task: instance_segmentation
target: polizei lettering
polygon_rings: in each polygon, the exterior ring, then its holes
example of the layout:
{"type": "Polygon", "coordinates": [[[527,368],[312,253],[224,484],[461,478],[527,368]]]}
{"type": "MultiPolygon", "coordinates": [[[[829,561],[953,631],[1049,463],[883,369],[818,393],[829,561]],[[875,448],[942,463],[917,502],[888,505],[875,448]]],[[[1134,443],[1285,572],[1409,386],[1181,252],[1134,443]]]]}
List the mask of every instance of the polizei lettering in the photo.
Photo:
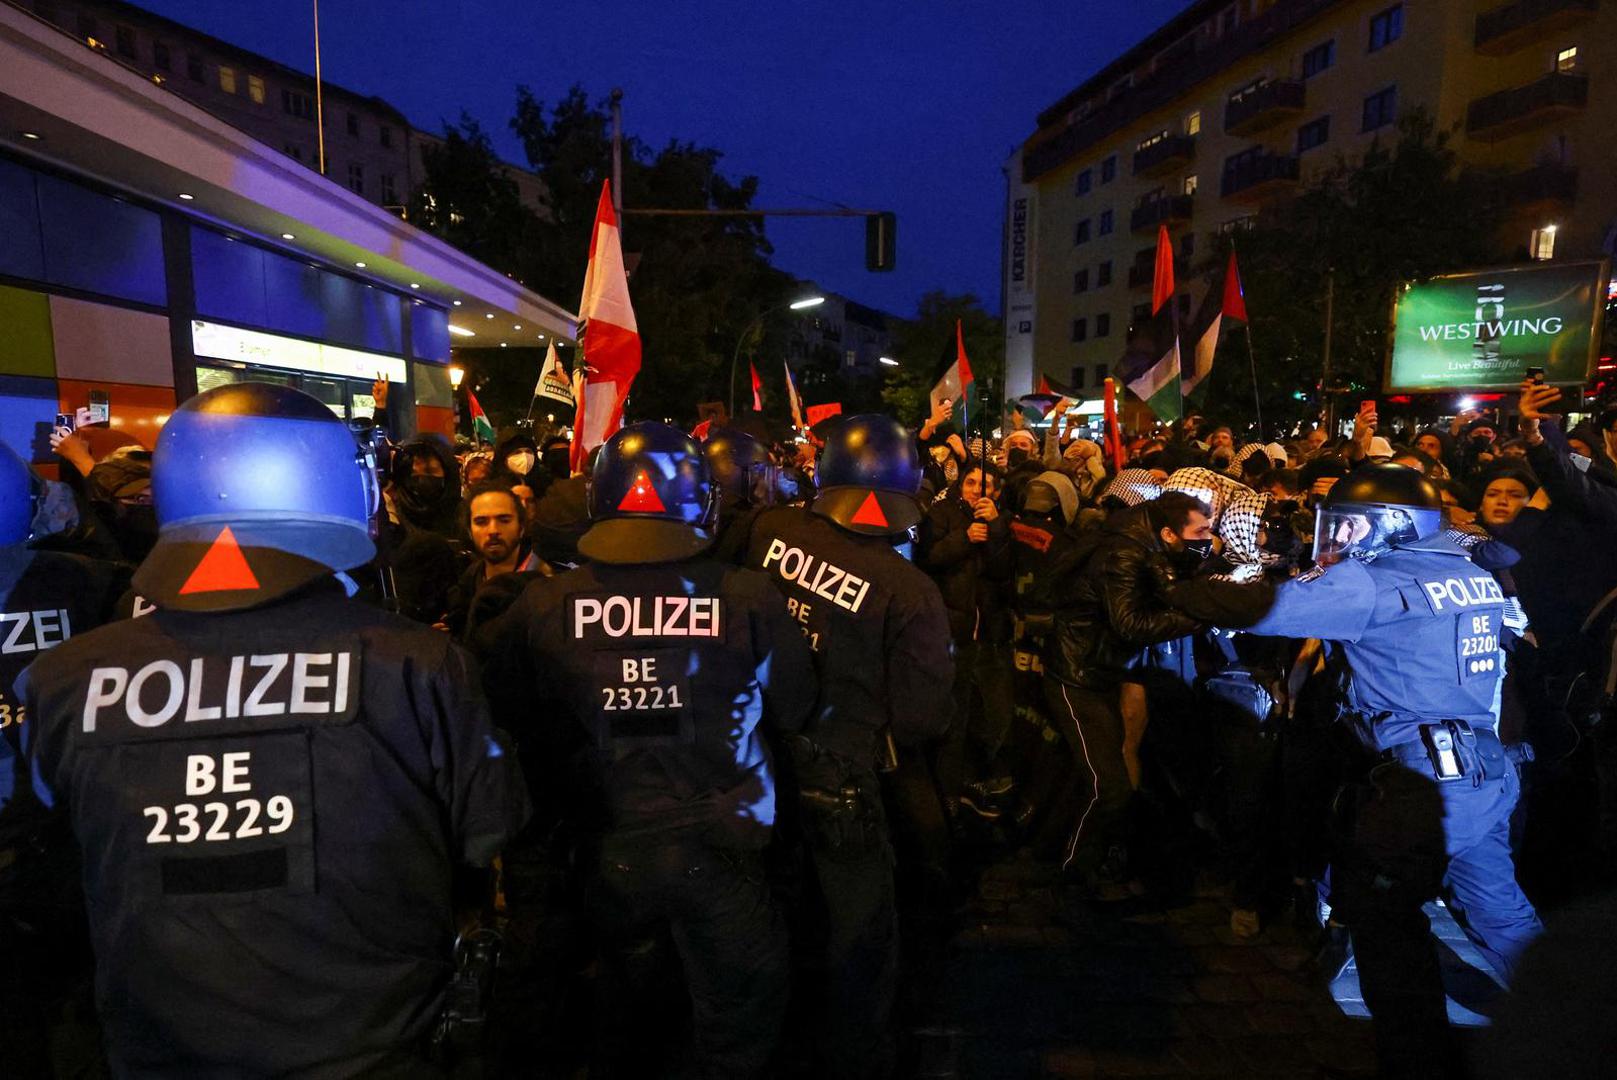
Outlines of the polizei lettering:
{"type": "Polygon", "coordinates": [[[1442,612],[1446,607],[1459,608],[1481,605],[1501,605],[1505,602],[1498,581],[1490,575],[1477,575],[1464,578],[1450,578],[1440,581],[1422,581],[1421,586],[1425,592],[1434,614],[1442,612]]]}
{"type": "Polygon", "coordinates": [[[28,653],[50,649],[72,635],[67,609],[46,610],[0,613],[0,654],[28,653]]]}
{"type": "Polygon", "coordinates": [[[350,653],[283,653],[153,660],[139,667],[95,667],[90,674],[82,709],[82,731],[94,734],[105,719],[120,720],[141,729],[161,728],[171,722],[190,723],[248,718],[341,716],[349,713],[357,675],[357,655],[350,653]]]}
{"type": "Polygon", "coordinates": [[[784,540],[778,538],[771,541],[762,564],[766,570],[772,567],[780,576],[852,613],[858,613],[869,592],[870,583],[862,578],[806,553],[802,549],[788,546],[784,540]]]}
{"type": "Polygon", "coordinates": [[[721,605],[718,597],[656,596],[652,597],[608,595],[604,596],[575,596],[571,598],[571,625],[573,640],[590,640],[636,638],[718,638],[721,634],[721,605]]]}

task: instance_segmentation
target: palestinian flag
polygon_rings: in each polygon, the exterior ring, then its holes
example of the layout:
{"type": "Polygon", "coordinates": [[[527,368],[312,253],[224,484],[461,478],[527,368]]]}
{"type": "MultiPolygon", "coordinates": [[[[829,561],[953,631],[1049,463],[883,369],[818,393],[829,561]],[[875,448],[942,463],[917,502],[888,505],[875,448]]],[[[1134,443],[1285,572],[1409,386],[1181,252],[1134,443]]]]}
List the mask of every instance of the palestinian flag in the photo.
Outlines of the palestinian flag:
{"type": "Polygon", "coordinates": [[[954,361],[931,391],[929,398],[933,407],[946,400],[953,403],[953,419],[961,432],[968,431],[968,399],[974,391],[974,379],[963,343],[963,333],[960,320],[956,322],[956,353],[954,361]]]}
{"type": "Polygon", "coordinates": [[[1175,287],[1172,246],[1166,225],[1159,225],[1150,323],[1144,330],[1146,352],[1142,355],[1131,345],[1129,389],[1147,404],[1158,418],[1165,421],[1179,419],[1182,409],[1180,379],[1181,369],[1176,306],[1174,301],[1175,287]]]}
{"type": "Polygon", "coordinates": [[[1190,368],[1182,380],[1182,394],[1188,398],[1201,387],[1211,371],[1219,338],[1225,320],[1246,322],[1246,313],[1235,253],[1232,248],[1221,288],[1209,285],[1193,325],[1193,350],[1190,368]]]}
{"type": "Polygon", "coordinates": [[[468,389],[468,396],[474,437],[477,441],[492,444],[495,440],[495,429],[473,393],[468,389]]]}

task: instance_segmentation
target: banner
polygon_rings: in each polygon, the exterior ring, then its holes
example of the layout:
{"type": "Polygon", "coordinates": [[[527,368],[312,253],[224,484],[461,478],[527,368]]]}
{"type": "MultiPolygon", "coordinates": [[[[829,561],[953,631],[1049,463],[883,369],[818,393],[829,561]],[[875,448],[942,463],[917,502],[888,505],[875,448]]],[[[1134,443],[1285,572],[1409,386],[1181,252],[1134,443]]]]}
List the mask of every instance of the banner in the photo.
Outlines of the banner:
{"type": "Polygon", "coordinates": [[[550,341],[545,359],[533,396],[556,400],[570,407],[574,405],[571,381],[558,356],[554,341],[550,341]]]}
{"type": "Polygon", "coordinates": [[[1580,386],[1592,376],[1600,339],[1608,266],[1603,262],[1541,264],[1444,276],[1403,286],[1394,305],[1392,345],[1385,369],[1384,388],[1387,392],[1515,389],[1531,367],[1543,368],[1547,383],[1580,386]]]}
{"type": "Polygon", "coordinates": [[[825,404],[807,406],[806,413],[806,419],[810,429],[829,417],[841,414],[842,407],[839,401],[825,404]]]}

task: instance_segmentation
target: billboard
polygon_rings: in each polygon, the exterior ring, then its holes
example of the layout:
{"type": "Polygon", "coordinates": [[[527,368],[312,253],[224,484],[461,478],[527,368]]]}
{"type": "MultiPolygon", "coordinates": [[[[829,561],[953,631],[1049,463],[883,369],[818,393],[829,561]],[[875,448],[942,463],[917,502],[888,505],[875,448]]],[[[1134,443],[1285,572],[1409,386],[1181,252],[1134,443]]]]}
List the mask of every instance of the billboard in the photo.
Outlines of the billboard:
{"type": "Polygon", "coordinates": [[[1449,275],[1405,285],[1395,301],[1391,350],[1383,382],[1386,392],[1513,389],[1523,380],[1528,367],[1542,367],[1549,383],[1572,385],[1585,383],[1594,371],[1607,283],[1607,265],[1603,262],[1548,263],[1449,275]]]}

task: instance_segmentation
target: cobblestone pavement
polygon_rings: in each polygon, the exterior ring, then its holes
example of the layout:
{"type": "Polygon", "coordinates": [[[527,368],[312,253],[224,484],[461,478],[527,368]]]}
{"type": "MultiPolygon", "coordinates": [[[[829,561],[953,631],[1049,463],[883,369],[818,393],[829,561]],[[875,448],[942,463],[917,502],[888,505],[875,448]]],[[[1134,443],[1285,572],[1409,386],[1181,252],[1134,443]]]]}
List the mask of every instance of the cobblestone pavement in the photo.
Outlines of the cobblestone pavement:
{"type": "Polygon", "coordinates": [[[1250,942],[1236,938],[1228,928],[1228,906],[1213,896],[1187,899],[1166,906],[1090,904],[1035,863],[1012,861],[987,869],[950,947],[942,1025],[921,1038],[912,1076],[945,1078],[1277,1077],[1296,1078],[1373,1076],[1374,1066],[1368,1021],[1348,1017],[1307,967],[1312,952],[1289,924],[1271,927],[1250,942]]]}

